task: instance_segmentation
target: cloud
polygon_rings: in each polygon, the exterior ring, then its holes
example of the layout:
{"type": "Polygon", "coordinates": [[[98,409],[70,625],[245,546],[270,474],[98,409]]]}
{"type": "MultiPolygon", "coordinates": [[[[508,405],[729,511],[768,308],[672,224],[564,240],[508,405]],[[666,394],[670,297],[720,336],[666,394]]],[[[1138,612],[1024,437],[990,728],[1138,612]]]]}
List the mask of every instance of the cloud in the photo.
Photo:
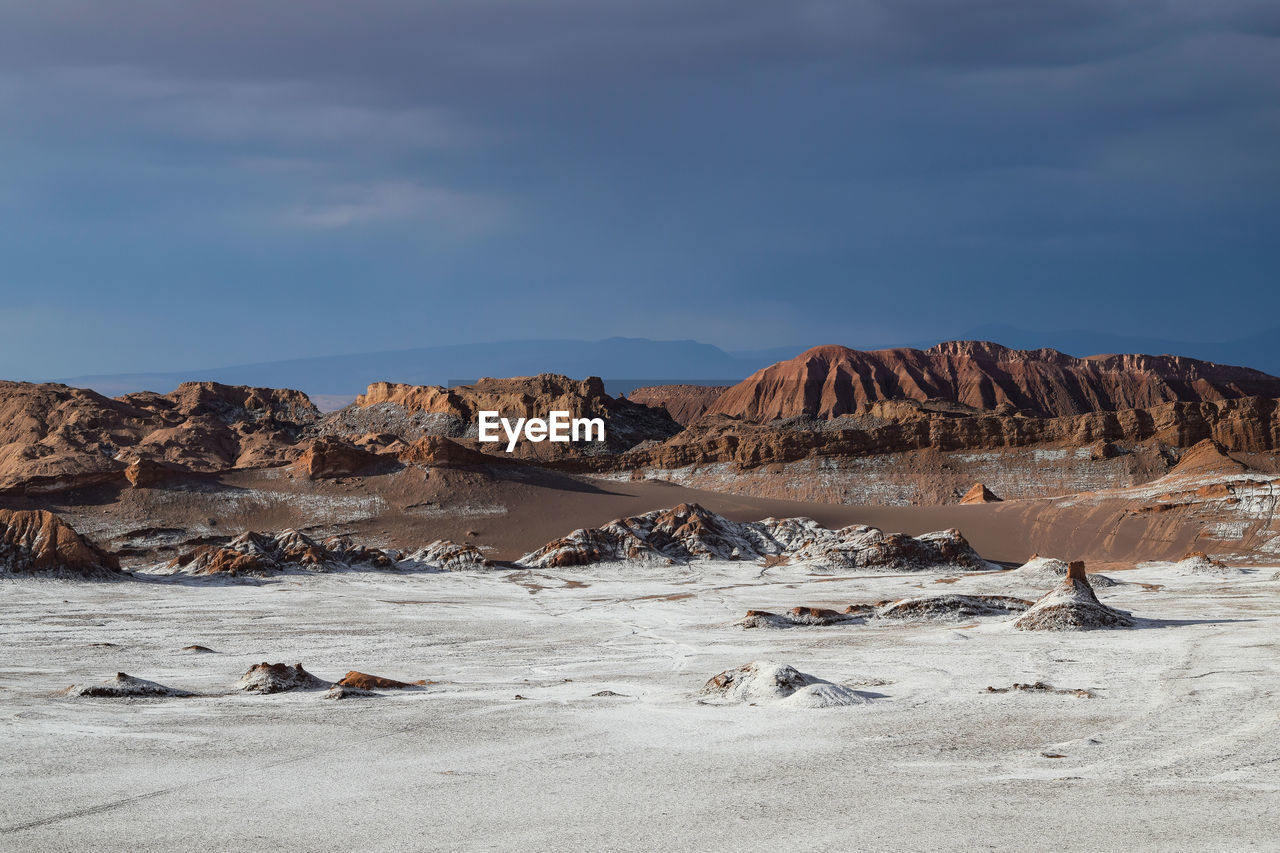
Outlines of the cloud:
{"type": "Polygon", "coordinates": [[[369,95],[309,82],[266,80],[190,79],[165,76],[157,70],[128,66],[89,67],[65,66],[0,74],[0,102],[25,116],[28,131],[94,121],[102,131],[140,135],[144,134],[211,145],[266,145],[290,148],[329,149],[356,146],[368,150],[440,150],[475,142],[478,135],[441,108],[380,103],[369,95]]]}
{"type": "Polygon", "coordinates": [[[502,224],[509,207],[507,203],[493,196],[425,185],[410,181],[382,181],[364,185],[352,185],[330,188],[323,193],[326,198],[294,207],[284,218],[284,224],[294,228],[324,231],[370,225],[413,222],[432,232],[462,239],[476,238],[490,233],[502,224]]]}

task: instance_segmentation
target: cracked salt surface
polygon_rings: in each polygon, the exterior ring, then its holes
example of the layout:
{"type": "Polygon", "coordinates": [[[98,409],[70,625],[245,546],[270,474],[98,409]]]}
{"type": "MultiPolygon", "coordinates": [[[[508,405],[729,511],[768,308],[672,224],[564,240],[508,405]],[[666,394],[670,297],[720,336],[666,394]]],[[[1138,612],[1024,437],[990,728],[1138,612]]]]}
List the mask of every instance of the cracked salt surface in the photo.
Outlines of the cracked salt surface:
{"type": "Polygon", "coordinates": [[[743,837],[762,847],[777,846],[968,849],[1050,836],[1059,849],[1265,849],[1274,845],[1280,742],[1275,737],[1275,697],[1280,691],[1280,585],[1268,569],[1226,578],[1187,577],[1162,564],[1116,573],[1129,584],[1100,591],[1107,604],[1134,612],[1139,628],[1083,633],[1021,633],[1005,618],[748,631],[731,624],[750,608],[781,610],[955,592],[994,576],[967,576],[943,586],[937,574],[814,576],[808,566],[703,562],[669,567],[618,564],[536,573],[494,571],[399,575],[357,572],[283,577],[255,586],[138,582],[96,584],[25,580],[0,584],[0,636],[6,659],[0,685],[0,796],[0,849],[315,850],[354,835],[369,849],[740,850],[743,837]],[[755,660],[775,660],[839,686],[878,695],[854,706],[817,709],[774,704],[700,705],[696,695],[710,676],[755,660]],[[352,670],[439,682],[411,695],[388,691],[377,701],[326,702],[321,692],[250,696],[233,688],[248,666],[265,661],[299,662],[326,681],[352,670]],[[201,695],[179,699],[71,699],[60,693],[69,683],[98,683],[119,671],[201,695]],[[986,691],[986,687],[1039,682],[1097,693],[1097,698],[986,691]],[[218,654],[184,654],[190,644],[205,644],[218,654]]]}

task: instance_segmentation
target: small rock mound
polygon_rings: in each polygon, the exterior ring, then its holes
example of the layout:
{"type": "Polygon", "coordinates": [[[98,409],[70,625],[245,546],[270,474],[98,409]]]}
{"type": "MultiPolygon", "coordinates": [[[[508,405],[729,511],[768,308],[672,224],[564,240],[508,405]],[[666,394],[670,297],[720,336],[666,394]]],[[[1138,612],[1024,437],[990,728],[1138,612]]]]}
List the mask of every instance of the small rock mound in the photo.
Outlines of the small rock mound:
{"type": "Polygon", "coordinates": [[[1223,561],[1211,559],[1208,555],[1200,551],[1193,551],[1184,556],[1174,567],[1179,573],[1191,575],[1228,576],[1239,574],[1241,570],[1230,566],[1223,561]]]}
{"type": "Polygon", "coordinates": [[[336,682],[336,686],[355,688],[366,690],[385,689],[409,689],[424,686],[426,682],[422,680],[415,682],[404,682],[385,677],[368,674],[356,671],[349,671],[343,678],[336,682]]]}
{"type": "Polygon", "coordinates": [[[767,661],[755,661],[723,672],[709,680],[699,693],[704,699],[719,703],[745,703],[756,704],[782,703],[804,707],[826,707],[859,704],[869,701],[867,697],[851,689],[799,671],[790,666],[767,661]]]}
{"type": "MultiPolygon", "coordinates": [[[[1064,560],[1033,555],[1026,563],[1010,572],[1008,577],[1041,584],[1058,580],[1067,577],[1070,564],[1064,560]]],[[[1092,587],[1099,588],[1119,587],[1122,583],[1104,575],[1094,573],[1087,576],[1092,587]]]]}
{"type": "Polygon", "coordinates": [[[877,614],[878,618],[895,619],[928,619],[932,620],[981,617],[1025,612],[1033,605],[1031,601],[1008,596],[990,595],[949,595],[909,598],[890,603],[880,608],[877,614]]]}
{"type": "Polygon", "coordinates": [[[134,677],[119,671],[112,679],[95,685],[73,686],[66,691],[68,696],[99,698],[164,697],[187,697],[195,695],[189,691],[169,687],[156,682],[134,677]]]}
{"type": "Polygon", "coordinates": [[[1002,502],[1003,499],[998,496],[987,488],[983,483],[979,482],[974,484],[966,494],[961,498],[959,503],[963,505],[984,504],[998,502],[1002,502]]]}
{"type": "Polygon", "coordinates": [[[406,566],[424,566],[445,571],[465,571],[492,568],[494,564],[478,546],[470,544],[458,544],[448,540],[435,540],[427,545],[402,557],[400,563],[406,566]]]}
{"type": "Polygon", "coordinates": [[[1059,631],[1130,627],[1135,624],[1131,614],[1103,605],[1097,598],[1090,584],[1082,562],[1071,562],[1069,566],[1068,574],[1061,584],[1039,600],[1014,623],[1014,627],[1021,630],[1048,630],[1059,631]]]}
{"type": "Polygon", "coordinates": [[[300,663],[291,666],[281,663],[263,663],[252,666],[237,682],[238,689],[248,692],[263,694],[270,694],[295,690],[316,690],[332,687],[331,683],[318,678],[305,670],[300,663]]]}
{"type": "Polygon", "coordinates": [[[746,629],[781,629],[805,626],[822,627],[855,621],[874,613],[874,608],[870,608],[870,613],[857,610],[855,605],[851,605],[846,611],[842,612],[831,609],[807,606],[798,606],[783,614],[760,610],[749,610],[737,624],[746,629]]]}
{"type": "Polygon", "coordinates": [[[54,514],[43,510],[14,510],[0,509],[0,574],[38,574],[81,579],[103,579],[119,575],[119,563],[116,557],[100,548],[54,514]]]}

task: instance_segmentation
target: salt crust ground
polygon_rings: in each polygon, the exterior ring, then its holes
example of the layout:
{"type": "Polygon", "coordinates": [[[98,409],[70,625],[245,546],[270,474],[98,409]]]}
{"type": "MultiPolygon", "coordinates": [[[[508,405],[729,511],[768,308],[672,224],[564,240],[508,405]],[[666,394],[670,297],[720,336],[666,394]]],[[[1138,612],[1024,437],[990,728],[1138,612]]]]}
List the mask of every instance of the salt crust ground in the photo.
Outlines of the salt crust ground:
{"type": "Polygon", "coordinates": [[[751,632],[731,625],[746,609],[827,606],[929,593],[976,592],[993,578],[972,575],[942,584],[938,575],[814,577],[801,567],[715,563],[678,567],[398,575],[360,573],[288,577],[256,587],[178,581],[96,584],[28,580],[0,583],[0,850],[369,849],[689,850],[803,849],[1024,849],[1046,843],[1063,850],[1273,850],[1280,835],[1280,582],[1270,580],[1274,567],[1227,578],[1187,577],[1160,563],[1117,575],[1128,584],[1098,591],[1102,601],[1151,619],[1135,630],[1025,634],[1011,629],[1012,617],[961,623],[894,623],[751,632]],[[832,708],[698,704],[696,692],[716,672],[766,658],[878,697],[862,705],[832,708]],[[320,692],[250,695],[233,689],[238,676],[261,660],[299,662],[323,679],[353,670],[441,682],[422,691],[332,703],[320,692]],[[115,701],[64,697],[67,684],[99,682],[119,671],[209,696],[115,701]],[[1095,691],[1099,699],[1024,693],[988,694],[985,687],[1036,682],[1095,691]],[[219,652],[194,656],[180,650],[195,642],[219,652]]]}

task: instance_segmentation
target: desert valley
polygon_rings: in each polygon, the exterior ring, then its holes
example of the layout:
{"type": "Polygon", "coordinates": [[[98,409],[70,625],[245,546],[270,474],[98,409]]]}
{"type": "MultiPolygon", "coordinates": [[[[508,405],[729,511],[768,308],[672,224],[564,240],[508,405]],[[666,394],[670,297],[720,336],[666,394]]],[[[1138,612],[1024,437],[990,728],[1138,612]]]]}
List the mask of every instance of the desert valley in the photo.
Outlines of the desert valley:
{"type": "Polygon", "coordinates": [[[1280,517],[1280,377],[1172,355],[1075,356],[959,340],[925,350],[816,347],[728,386],[654,385],[612,397],[599,378],[547,374],[444,387],[376,382],[351,404],[324,414],[300,391],[200,383],[112,398],[67,385],[0,382],[0,604],[6,660],[0,667],[0,733],[8,759],[0,771],[0,847],[7,849],[364,848],[548,849],[737,849],[745,844],[1014,850],[1046,838],[1062,849],[1273,849],[1280,834],[1280,517]],[[604,440],[505,446],[477,441],[477,413],[489,410],[532,419],[555,409],[606,423],[604,440]]]}

